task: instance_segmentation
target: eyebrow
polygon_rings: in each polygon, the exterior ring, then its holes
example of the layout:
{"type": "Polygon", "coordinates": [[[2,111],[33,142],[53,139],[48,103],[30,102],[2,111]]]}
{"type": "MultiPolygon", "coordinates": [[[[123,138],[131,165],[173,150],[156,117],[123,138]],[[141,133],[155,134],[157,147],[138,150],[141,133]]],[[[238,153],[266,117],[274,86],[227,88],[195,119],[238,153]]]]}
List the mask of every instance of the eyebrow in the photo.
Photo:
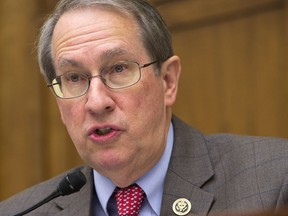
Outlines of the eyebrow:
{"type": "MultiPolygon", "coordinates": [[[[128,55],[130,54],[132,57],[132,54],[126,50],[119,48],[111,50],[104,51],[104,52],[100,54],[99,62],[106,62],[106,61],[112,58],[121,56],[128,55]]],[[[76,60],[64,58],[62,58],[59,60],[60,64],[60,68],[71,67],[77,67],[82,68],[84,67],[82,63],[76,60]]]]}
{"type": "Polygon", "coordinates": [[[107,59],[108,59],[121,56],[128,55],[130,54],[131,56],[132,54],[126,50],[120,48],[116,48],[118,49],[108,50],[104,52],[100,55],[100,61],[103,62],[107,61],[107,59]]]}
{"type": "Polygon", "coordinates": [[[82,67],[82,64],[80,62],[70,59],[65,58],[61,58],[59,62],[60,62],[60,68],[64,68],[68,66],[78,67],[82,67]]]}

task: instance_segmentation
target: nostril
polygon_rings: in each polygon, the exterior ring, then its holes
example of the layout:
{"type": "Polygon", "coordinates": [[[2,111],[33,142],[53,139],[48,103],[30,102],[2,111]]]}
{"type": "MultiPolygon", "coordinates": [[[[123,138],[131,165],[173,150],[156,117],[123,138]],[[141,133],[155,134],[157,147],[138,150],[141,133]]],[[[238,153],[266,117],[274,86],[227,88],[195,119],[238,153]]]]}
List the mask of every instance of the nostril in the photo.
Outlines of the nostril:
{"type": "Polygon", "coordinates": [[[108,111],[112,110],[112,107],[111,106],[108,106],[104,109],[108,111]]]}

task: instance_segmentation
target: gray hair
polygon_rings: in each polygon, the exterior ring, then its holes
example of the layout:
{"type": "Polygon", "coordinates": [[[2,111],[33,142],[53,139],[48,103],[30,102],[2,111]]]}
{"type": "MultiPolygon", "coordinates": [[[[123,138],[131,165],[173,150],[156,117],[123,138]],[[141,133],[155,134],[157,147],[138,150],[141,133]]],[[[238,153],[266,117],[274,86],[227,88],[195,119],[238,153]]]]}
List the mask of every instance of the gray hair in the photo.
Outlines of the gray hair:
{"type": "MultiPolygon", "coordinates": [[[[56,74],[52,57],[51,50],[52,37],[54,29],[59,19],[65,12],[79,8],[92,7],[96,7],[100,5],[106,7],[110,7],[123,13],[131,14],[137,22],[139,27],[142,42],[149,55],[152,60],[159,60],[160,62],[165,60],[173,55],[173,51],[171,37],[166,25],[162,18],[156,9],[149,4],[146,0],[60,0],[53,13],[48,18],[41,29],[38,44],[38,59],[41,72],[44,76],[47,82],[51,83],[51,81],[55,78],[56,74]]],[[[157,66],[159,69],[161,62],[157,66]]],[[[156,70],[156,75],[160,71],[156,70]]]]}

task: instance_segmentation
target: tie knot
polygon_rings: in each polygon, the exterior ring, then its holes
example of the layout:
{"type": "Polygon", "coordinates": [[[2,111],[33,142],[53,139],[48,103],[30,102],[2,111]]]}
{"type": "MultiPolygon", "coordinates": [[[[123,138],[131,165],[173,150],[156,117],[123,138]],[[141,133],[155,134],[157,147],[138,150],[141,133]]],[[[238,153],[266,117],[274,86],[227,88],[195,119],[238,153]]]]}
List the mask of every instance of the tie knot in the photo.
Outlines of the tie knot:
{"type": "Polygon", "coordinates": [[[145,192],[136,183],[125,188],[116,188],[115,191],[115,195],[117,207],[119,215],[120,216],[137,216],[141,207],[142,204],[145,197],[145,192]]]}

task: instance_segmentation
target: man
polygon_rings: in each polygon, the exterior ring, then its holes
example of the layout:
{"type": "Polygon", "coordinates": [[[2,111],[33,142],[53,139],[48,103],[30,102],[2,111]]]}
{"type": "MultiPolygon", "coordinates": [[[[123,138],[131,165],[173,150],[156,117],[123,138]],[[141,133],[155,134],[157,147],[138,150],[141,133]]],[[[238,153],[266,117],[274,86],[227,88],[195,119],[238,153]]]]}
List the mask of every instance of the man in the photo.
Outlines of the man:
{"type": "MultiPolygon", "coordinates": [[[[193,215],[198,214],[207,215],[217,212],[249,211],[265,209],[277,209],[287,203],[288,141],[283,139],[229,135],[204,135],[190,127],[172,115],[172,106],[175,102],[181,66],[179,58],[173,54],[170,37],[164,22],[155,9],[143,0],[62,0],[43,26],[39,41],[39,59],[41,71],[55,94],[62,119],[72,139],[79,154],[87,165],[81,169],[87,180],[86,185],[78,192],[68,196],[59,197],[39,207],[27,215],[74,215],[89,216],[118,215],[119,206],[118,191],[131,191],[130,185],[136,186],[142,196],[138,201],[143,205],[131,215],[175,215],[193,215]]],[[[22,211],[43,199],[55,189],[66,173],[31,188],[1,203],[0,208],[1,215],[11,215],[22,211]]]]}

